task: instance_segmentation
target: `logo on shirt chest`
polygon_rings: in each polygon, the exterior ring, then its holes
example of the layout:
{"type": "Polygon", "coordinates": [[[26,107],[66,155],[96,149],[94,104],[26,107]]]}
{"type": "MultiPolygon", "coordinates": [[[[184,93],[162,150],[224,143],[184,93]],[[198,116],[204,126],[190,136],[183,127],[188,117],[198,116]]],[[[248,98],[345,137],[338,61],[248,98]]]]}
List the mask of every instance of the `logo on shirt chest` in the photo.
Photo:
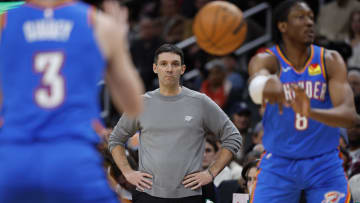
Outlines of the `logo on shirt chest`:
{"type": "Polygon", "coordinates": [[[192,116],[185,116],[184,119],[186,122],[190,122],[193,118],[192,116]]]}
{"type": "Polygon", "coordinates": [[[308,68],[308,72],[310,76],[313,76],[318,75],[322,73],[321,68],[319,64],[311,64],[308,68]]]}

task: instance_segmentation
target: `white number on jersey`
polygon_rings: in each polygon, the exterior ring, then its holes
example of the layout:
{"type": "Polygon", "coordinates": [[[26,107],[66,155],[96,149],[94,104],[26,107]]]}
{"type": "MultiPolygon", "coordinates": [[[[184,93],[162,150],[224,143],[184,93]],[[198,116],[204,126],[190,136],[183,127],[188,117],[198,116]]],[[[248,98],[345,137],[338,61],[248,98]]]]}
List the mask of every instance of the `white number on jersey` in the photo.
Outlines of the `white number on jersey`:
{"type": "Polygon", "coordinates": [[[60,73],[60,69],[62,68],[64,60],[64,54],[61,52],[42,52],[35,55],[34,60],[34,68],[36,72],[42,73],[41,84],[35,91],[35,101],[40,107],[49,109],[50,108],[54,108],[59,106],[63,102],[65,95],[65,88],[64,79],[60,73]]]}
{"type": "Polygon", "coordinates": [[[303,131],[301,130],[306,130],[308,127],[308,121],[307,117],[303,116],[302,116],[298,113],[296,113],[295,124],[295,128],[298,130],[303,131]]]}

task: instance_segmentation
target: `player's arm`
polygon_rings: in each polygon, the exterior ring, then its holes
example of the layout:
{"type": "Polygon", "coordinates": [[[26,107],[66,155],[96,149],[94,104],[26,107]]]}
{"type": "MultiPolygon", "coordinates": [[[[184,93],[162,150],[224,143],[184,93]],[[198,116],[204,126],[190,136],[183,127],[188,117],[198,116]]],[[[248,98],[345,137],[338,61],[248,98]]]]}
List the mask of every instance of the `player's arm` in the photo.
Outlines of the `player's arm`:
{"type": "Polygon", "coordinates": [[[249,83],[249,92],[250,96],[254,103],[259,104],[264,104],[265,101],[271,103],[269,104],[278,103],[279,107],[281,113],[282,106],[285,102],[285,98],[284,96],[282,84],[279,79],[277,73],[278,75],[278,69],[279,65],[276,57],[268,53],[259,53],[252,58],[249,63],[248,70],[250,76],[249,83]]]}
{"type": "Polygon", "coordinates": [[[347,72],[345,63],[339,53],[335,51],[326,50],[325,54],[325,58],[326,68],[328,75],[328,88],[331,99],[334,108],[328,109],[310,109],[309,113],[309,117],[313,119],[324,123],[330,126],[339,127],[346,127],[344,128],[352,127],[357,124],[359,124],[360,117],[356,113],[354,103],[354,96],[350,86],[347,80],[347,72]]]}
{"type": "Polygon", "coordinates": [[[127,15],[127,11],[121,10],[124,16],[118,14],[117,19],[116,19],[100,12],[96,14],[95,22],[96,33],[100,46],[104,54],[108,61],[108,66],[105,77],[107,86],[109,88],[112,98],[117,109],[125,111],[129,116],[137,116],[142,110],[142,100],[141,96],[144,90],[142,82],[131,60],[127,42],[127,19],[124,15],[127,15]]]}

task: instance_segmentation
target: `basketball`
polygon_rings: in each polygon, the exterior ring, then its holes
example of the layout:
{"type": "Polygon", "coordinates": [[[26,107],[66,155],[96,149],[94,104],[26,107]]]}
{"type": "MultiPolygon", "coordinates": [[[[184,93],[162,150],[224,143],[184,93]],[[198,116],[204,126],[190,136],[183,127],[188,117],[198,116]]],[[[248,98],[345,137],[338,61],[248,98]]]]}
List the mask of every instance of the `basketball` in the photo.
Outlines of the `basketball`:
{"type": "Polygon", "coordinates": [[[230,53],[236,50],[244,41],[246,36],[247,30],[247,25],[244,20],[242,11],[238,7],[231,3],[223,1],[214,1],[207,4],[202,8],[199,11],[195,17],[193,25],[193,31],[196,38],[196,42],[202,49],[211,54],[216,55],[225,55],[230,53]]]}

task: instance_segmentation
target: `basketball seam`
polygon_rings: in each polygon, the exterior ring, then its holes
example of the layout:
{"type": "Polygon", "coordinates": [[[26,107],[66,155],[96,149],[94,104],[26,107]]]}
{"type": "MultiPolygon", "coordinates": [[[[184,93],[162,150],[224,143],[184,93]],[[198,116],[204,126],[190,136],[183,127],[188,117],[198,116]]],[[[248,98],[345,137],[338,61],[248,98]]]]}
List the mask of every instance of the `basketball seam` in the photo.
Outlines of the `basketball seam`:
{"type": "Polygon", "coordinates": [[[219,13],[219,9],[222,9],[220,8],[221,7],[217,8],[214,19],[213,18],[212,25],[213,23],[212,29],[213,27],[210,38],[212,38],[216,30],[216,27],[217,23],[215,23],[218,15],[219,13]]]}
{"type": "MultiPolygon", "coordinates": [[[[240,23],[242,24],[239,29],[240,32],[241,30],[246,23],[243,21],[240,23]]],[[[234,43],[235,42],[228,42],[230,43],[221,44],[221,46],[226,46],[226,45],[234,43]]],[[[220,40],[216,43],[219,44],[220,44],[221,40],[220,40]]],[[[246,37],[247,36],[245,36],[244,41],[246,37]]]]}
{"type": "MultiPolygon", "coordinates": [[[[220,37],[218,39],[214,39],[214,42],[215,44],[219,42],[216,40],[222,41],[220,40],[224,39],[224,35],[225,37],[226,33],[229,33],[227,32],[231,27],[231,26],[234,22],[234,20],[235,22],[237,18],[234,18],[230,24],[230,26],[228,26],[225,30],[224,28],[225,32],[221,33],[220,37]]],[[[217,48],[217,46],[215,46],[213,47],[217,48]]]]}
{"type": "MultiPolygon", "coordinates": [[[[215,45],[213,41],[212,42],[211,38],[209,38],[204,30],[203,25],[201,19],[203,18],[199,18],[199,22],[198,20],[199,24],[199,27],[204,36],[205,40],[211,44],[210,48],[211,47],[215,45]]],[[[203,41],[202,39],[201,41],[203,41]]]]}

